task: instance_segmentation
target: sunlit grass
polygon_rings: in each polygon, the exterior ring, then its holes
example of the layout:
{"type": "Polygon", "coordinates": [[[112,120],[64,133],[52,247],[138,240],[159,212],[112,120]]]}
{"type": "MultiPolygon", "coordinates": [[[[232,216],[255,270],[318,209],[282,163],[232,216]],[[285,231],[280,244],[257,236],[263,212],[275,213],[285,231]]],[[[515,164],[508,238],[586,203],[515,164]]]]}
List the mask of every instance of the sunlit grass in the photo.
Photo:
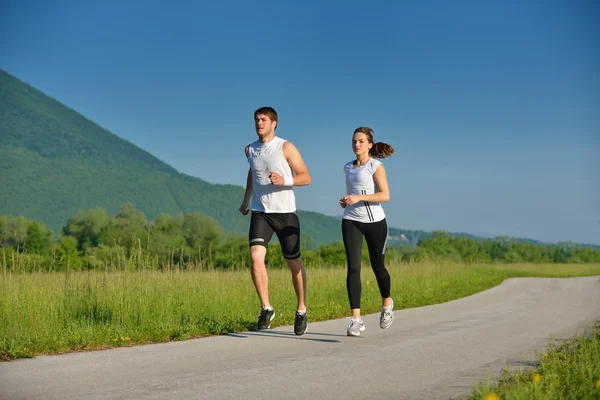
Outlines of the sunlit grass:
{"type": "Polygon", "coordinates": [[[506,370],[502,372],[503,378],[500,383],[492,385],[482,383],[470,396],[471,400],[481,399],[532,400],[579,399],[600,399],[600,330],[594,329],[587,335],[578,337],[562,343],[557,341],[551,343],[545,353],[539,355],[539,367],[533,370],[510,371],[506,370]]]}
{"type": "MultiPolygon", "coordinates": [[[[190,338],[255,329],[259,304],[248,270],[228,271],[182,271],[174,268],[166,271],[115,271],[14,273],[3,268],[0,277],[0,359],[26,358],[38,354],[47,354],[190,338]]],[[[506,265],[465,265],[447,262],[421,262],[421,263],[389,265],[396,309],[415,307],[443,302],[473,294],[499,284],[508,277],[525,276],[547,276],[551,277],[600,275],[600,265],[579,264],[549,265],[518,264],[506,265]]],[[[348,316],[349,309],[345,283],[345,268],[317,268],[307,268],[308,282],[307,300],[310,322],[348,316]]],[[[296,301],[289,270],[274,269],[269,271],[270,299],[278,314],[272,326],[293,324],[296,301]]],[[[381,301],[374,275],[369,266],[364,266],[362,274],[363,291],[361,308],[365,314],[379,311],[381,301]]]]}

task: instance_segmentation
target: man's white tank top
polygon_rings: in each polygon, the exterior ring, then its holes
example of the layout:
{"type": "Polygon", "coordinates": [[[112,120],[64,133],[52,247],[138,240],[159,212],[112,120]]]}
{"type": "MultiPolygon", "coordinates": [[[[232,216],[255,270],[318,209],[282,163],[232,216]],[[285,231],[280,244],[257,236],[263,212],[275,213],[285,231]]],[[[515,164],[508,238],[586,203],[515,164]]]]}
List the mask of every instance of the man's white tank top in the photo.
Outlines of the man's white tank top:
{"type": "MultiPolygon", "coordinates": [[[[345,164],[344,169],[346,180],[346,191],[347,195],[360,194],[374,194],[377,190],[376,184],[373,177],[376,170],[383,163],[378,160],[371,158],[368,162],[358,167],[354,167],[354,160],[345,164]]],[[[379,202],[369,202],[361,201],[357,203],[346,207],[345,206],[343,218],[367,223],[381,221],[386,217],[383,208],[379,202]]]]}
{"type": "Polygon", "coordinates": [[[283,146],[286,140],[275,136],[272,140],[266,143],[262,143],[258,140],[249,145],[248,150],[248,161],[251,166],[253,190],[251,205],[251,210],[269,213],[288,213],[296,211],[295,196],[292,187],[282,186],[276,186],[271,183],[269,176],[270,171],[275,171],[283,177],[293,176],[292,171],[283,153],[283,146]]]}

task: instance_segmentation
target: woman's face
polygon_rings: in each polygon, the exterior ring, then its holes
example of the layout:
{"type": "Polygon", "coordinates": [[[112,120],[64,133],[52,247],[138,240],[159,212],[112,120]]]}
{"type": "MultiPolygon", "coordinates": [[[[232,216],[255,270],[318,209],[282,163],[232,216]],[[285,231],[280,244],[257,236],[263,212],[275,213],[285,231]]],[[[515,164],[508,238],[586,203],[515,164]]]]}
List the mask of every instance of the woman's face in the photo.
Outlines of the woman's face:
{"type": "Polygon", "coordinates": [[[358,132],[353,135],[352,144],[352,148],[354,152],[358,157],[366,153],[368,154],[369,151],[372,147],[372,143],[369,143],[368,136],[364,133],[358,132]]]}

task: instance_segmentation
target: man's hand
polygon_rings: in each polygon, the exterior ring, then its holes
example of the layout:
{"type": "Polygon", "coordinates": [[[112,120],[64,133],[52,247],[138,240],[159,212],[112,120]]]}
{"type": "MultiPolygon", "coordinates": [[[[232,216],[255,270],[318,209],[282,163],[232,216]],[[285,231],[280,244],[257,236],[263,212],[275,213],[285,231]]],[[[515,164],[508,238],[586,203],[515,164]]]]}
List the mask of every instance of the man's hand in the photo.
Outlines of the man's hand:
{"type": "Polygon", "coordinates": [[[340,206],[343,208],[347,207],[346,206],[346,203],[344,199],[345,198],[341,198],[339,201],[340,206]]]}
{"type": "Polygon", "coordinates": [[[269,176],[271,183],[272,184],[276,186],[283,186],[285,182],[285,179],[275,171],[270,171],[269,176]]]}
{"type": "Polygon", "coordinates": [[[245,202],[239,207],[239,211],[244,215],[247,215],[249,212],[248,206],[247,202],[245,202]]]}

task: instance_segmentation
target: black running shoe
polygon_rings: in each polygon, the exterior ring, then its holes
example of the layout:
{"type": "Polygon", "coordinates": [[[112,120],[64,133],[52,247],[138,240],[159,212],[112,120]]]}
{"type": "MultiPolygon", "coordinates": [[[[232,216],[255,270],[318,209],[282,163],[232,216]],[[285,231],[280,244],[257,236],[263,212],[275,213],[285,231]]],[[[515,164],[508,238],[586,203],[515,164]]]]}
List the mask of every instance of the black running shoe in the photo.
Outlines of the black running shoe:
{"type": "Polygon", "coordinates": [[[295,322],[294,326],[294,330],[295,334],[299,336],[304,334],[306,332],[307,328],[307,314],[306,312],[302,314],[296,312],[295,322]]]}
{"type": "Polygon", "coordinates": [[[258,330],[261,330],[270,328],[270,324],[273,319],[275,315],[274,310],[272,309],[267,309],[261,308],[261,312],[258,321],[258,330]]]}

